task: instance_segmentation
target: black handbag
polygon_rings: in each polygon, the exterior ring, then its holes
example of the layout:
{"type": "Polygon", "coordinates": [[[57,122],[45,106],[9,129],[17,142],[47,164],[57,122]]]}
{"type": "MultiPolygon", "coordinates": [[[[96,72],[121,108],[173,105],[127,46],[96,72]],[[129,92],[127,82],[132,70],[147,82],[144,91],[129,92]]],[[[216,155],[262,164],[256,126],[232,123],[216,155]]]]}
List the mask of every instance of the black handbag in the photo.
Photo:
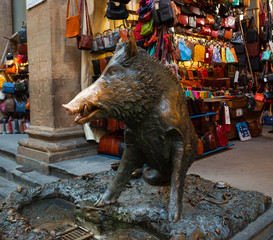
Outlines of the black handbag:
{"type": "Polygon", "coordinates": [[[225,28],[221,29],[218,31],[218,38],[224,38],[225,32],[225,28]]]}
{"type": "Polygon", "coordinates": [[[219,13],[220,16],[223,17],[228,17],[230,14],[230,5],[228,4],[220,4],[219,13]]]}
{"type": "MultiPolygon", "coordinates": [[[[273,99],[273,92],[265,92],[263,93],[265,97],[265,99],[273,99]]],[[[271,75],[273,75],[272,73],[271,75]]]]}
{"type": "Polygon", "coordinates": [[[268,74],[267,76],[267,80],[268,84],[273,84],[273,72],[272,74],[268,74]]]}
{"type": "Polygon", "coordinates": [[[220,30],[221,28],[222,20],[221,16],[215,15],[214,19],[214,23],[212,27],[214,30],[220,30]]]}
{"type": "Polygon", "coordinates": [[[22,27],[18,32],[18,43],[27,43],[27,32],[26,27],[22,27]]]}
{"type": "Polygon", "coordinates": [[[106,4],[108,5],[107,8],[106,14],[105,16],[109,19],[116,20],[123,19],[127,19],[129,15],[127,8],[125,3],[121,3],[117,6],[113,1],[110,1],[106,4]]]}
{"type": "Polygon", "coordinates": [[[248,31],[246,33],[246,38],[247,42],[257,42],[258,40],[258,32],[254,17],[252,17],[249,23],[248,31]]]}
{"type": "Polygon", "coordinates": [[[155,0],[153,3],[151,11],[152,13],[152,17],[155,25],[160,25],[161,23],[159,15],[159,0],[155,0]]]}
{"type": "Polygon", "coordinates": [[[25,74],[28,74],[28,63],[27,65],[23,65],[19,64],[18,69],[18,74],[23,74],[21,75],[25,74]]]}
{"type": "Polygon", "coordinates": [[[174,23],[174,16],[172,6],[170,0],[160,0],[159,3],[159,14],[160,20],[162,24],[170,24],[174,23]]]}
{"type": "Polygon", "coordinates": [[[246,54],[238,54],[236,53],[238,61],[238,66],[241,67],[245,67],[246,65],[246,54]]]}
{"type": "Polygon", "coordinates": [[[233,43],[240,44],[244,44],[244,43],[241,31],[236,31],[238,32],[233,32],[233,34],[230,42],[233,43]]]}
{"type": "Polygon", "coordinates": [[[190,15],[191,14],[190,9],[190,7],[186,5],[182,5],[181,8],[181,13],[183,14],[190,15]]]}
{"type": "Polygon", "coordinates": [[[244,45],[238,44],[233,44],[233,46],[235,50],[236,54],[241,54],[245,52],[245,49],[244,45]]]}
{"type": "Polygon", "coordinates": [[[260,71],[260,57],[258,56],[254,56],[256,57],[250,57],[250,61],[252,70],[253,72],[257,72],[260,71]]]}

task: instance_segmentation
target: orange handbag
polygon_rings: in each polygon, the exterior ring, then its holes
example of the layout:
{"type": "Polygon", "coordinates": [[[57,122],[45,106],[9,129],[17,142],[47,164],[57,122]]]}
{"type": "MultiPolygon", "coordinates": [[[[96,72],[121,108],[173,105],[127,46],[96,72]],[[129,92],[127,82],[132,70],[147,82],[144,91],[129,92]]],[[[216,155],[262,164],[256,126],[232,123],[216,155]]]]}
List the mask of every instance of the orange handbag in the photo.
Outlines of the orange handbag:
{"type": "Polygon", "coordinates": [[[206,15],[205,24],[209,25],[213,25],[214,23],[214,16],[210,14],[208,14],[206,15]]]}
{"type": "Polygon", "coordinates": [[[81,35],[80,28],[80,14],[77,0],[75,0],[77,9],[78,15],[76,15],[68,17],[69,13],[69,10],[70,0],[68,0],[67,8],[66,23],[66,37],[69,38],[73,38],[81,35]]]}
{"type": "Polygon", "coordinates": [[[237,62],[238,64],[238,59],[234,48],[230,48],[230,50],[234,58],[236,64],[237,62]]]}
{"type": "Polygon", "coordinates": [[[28,98],[26,105],[26,110],[30,110],[30,100],[28,98]]]}
{"type": "Polygon", "coordinates": [[[203,143],[199,137],[198,140],[198,147],[197,152],[198,156],[202,155],[204,152],[204,148],[203,143]]]}
{"type": "Polygon", "coordinates": [[[101,138],[99,142],[98,151],[98,153],[107,154],[115,156],[119,156],[119,148],[120,142],[124,139],[122,136],[115,134],[109,133],[111,134],[107,134],[102,137],[101,138]]]}
{"type": "Polygon", "coordinates": [[[16,64],[15,64],[11,67],[7,67],[5,71],[7,74],[16,74],[17,68],[16,69],[16,64]]]}
{"type": "MultiPolygon", "coordinates": [[[[225,31],[224,38],[229,39],[233,38],[232,37],[233,30],[231,29],[226,29],[225,31]]],[[[238,62],[238,61],[237,60],[237,62],[238,62]]]]}

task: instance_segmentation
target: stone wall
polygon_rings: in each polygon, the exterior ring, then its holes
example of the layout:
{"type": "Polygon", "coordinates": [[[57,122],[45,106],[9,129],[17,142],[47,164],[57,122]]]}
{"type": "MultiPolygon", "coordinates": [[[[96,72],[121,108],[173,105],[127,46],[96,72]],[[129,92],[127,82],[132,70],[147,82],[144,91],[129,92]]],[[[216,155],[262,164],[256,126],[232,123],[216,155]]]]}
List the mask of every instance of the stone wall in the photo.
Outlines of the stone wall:
{"type": "Polygon", "coordinates": [[[7,42],[7,39],[2,38],[5,37],[10,37],[12,34],[12,15],[11,0],[1,0],[0,9],[0,50],[0,58],[1,58],[7,42]]]}

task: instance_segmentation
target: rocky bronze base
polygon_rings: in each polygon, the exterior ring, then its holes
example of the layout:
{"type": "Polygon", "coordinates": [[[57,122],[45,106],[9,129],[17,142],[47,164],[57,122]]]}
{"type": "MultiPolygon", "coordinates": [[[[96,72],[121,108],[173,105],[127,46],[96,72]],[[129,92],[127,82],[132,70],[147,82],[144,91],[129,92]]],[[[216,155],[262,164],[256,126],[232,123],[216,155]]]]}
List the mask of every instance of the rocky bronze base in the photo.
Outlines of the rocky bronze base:
{"type": "MultiPolygon", "coordinates": [[[[53,200],[58,199],[57,203],[63,199],[74,204],[68,208],[72,213],[71,221],[91,231],[93,239],[113,239],[170,239],[174,240],[193,239],[229,239],[266,211],[271,206],[271,198],[254,191],[244,191],[234,188],[223,182],[216,183],[203,179],[196,175],[189,175],[186,179],[184,190],[182,219],[176,223],[168,222],[167,217],[167,210],[170,187],[166,186],[162,187],[150,186],[142,180],[131,180],[119,199],[118,203],[102,208],[94,208],[93,204],[106,189],[107,185],[114,176],[114,171],[109,171],[95,174],[85,175],[75,179],[61,180],[55,183],[46,184],[41,187],[30,190],[23,188],[18,188],[16,192],[9,195],[0,205],[0,236],[4,239],[18,239],[22,240],[37,239],[55,239],[57,233],[50,228],[48,223],[44,224],[37,213],[29,214],[29,210],[41,205],[36,202],[47,199],[53,200]]],[[[57,229],[64,222],[59,218],[54,224],[57,229]]],[[[59,211],[50,203],[52,210],[59,211]]],[[[66,223],[69,215],[66,209],[66,223]]],[[[44,207],[49,215],[51,211],[44,207]]],[[[43,214],[42,219],[47,219],[43,214]]],[[[51,216],[51,221],[56,218],[51,216]]]]}

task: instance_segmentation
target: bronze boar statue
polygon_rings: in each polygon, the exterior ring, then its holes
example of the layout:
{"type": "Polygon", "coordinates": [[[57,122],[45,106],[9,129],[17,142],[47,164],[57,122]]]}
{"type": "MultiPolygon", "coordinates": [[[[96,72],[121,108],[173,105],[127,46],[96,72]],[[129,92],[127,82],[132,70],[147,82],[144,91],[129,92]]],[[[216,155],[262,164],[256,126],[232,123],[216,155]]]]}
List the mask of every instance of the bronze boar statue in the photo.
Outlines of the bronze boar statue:
{"type": "Polygon", "coordinates": [[[171,190],[168,210],[169,220],[175,222],[180,219],[182,210],[183,187],[187,171],[197,154],[197,137],[189,115],[183,90],[177,78],[173,74],[169,68],[165,67],[154,57],[148,54],[138,46],[131,31],[127,42],[118,44],[115,52],[109,63],[97,81],[82,91],[71,101],[63,106],[69,114],[78,114],[74,121],[82,125],[93,119],[100,118],[114,118],[125,122],[124,136],[125,140],[125,149],[116,174],[106,191],[94,205],[102,206],[116,202],[134,170],[147,164],[149,168],[144,172],[143,177],[145,181],[153,185],[166,184],[169,180],[171,184],[171,190]]]}

